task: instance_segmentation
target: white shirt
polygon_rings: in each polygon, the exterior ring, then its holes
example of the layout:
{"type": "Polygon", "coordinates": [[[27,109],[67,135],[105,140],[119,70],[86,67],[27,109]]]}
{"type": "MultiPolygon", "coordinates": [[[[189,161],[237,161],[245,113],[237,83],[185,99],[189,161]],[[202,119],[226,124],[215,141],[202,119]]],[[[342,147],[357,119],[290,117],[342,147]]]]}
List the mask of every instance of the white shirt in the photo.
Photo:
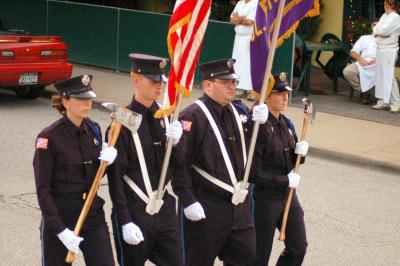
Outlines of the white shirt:
{"type": "Polygon", "coordinates": [[[398,48],[398,40],[400,33],[400,16],[396,12],[392,12],[389,14],[384,13],[379,20],[378,24],[374,27],[373,32],[374,35],[381,35],[387,37],[376,37],[375,40],[378,46],[382,48],[398,48]]]}
{"type": "MultiPolygon", "coordinates": [[[[255,21],[258,2],[257,0],[252,0],[246,3],[245,4],[245,0],[240,0],[236,5],[232,13],[237,12],[237,13],[239,17],[244,16],[249,19],[255,21]]],[[[242,25],[240,24],[235,26],[235,30],[236,34],[245,35],[251,36],[252,34],[253,27],[250,25],[242,25]]]]}
{"type": "Polygon", "coordinates": [[[364,35],[359,38],[354,45],[352,49],[352,50],[368,61],[375,58],[376,56],[376,48],[377,46],[375,41],[375,37],[371,34],[369,35],[364,35]]]}

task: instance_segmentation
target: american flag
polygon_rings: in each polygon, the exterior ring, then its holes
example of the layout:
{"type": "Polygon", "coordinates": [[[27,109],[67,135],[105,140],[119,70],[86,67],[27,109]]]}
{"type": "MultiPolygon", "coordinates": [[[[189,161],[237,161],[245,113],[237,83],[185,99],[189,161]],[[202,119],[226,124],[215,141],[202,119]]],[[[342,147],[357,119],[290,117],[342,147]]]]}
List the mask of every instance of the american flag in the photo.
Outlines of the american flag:
{"type": "Polygon", "coordinates": [[[210,13],[211,0],[177,0],[174,9],[169,26],[169,30],[167,38],[168,50],[172,65],[169,74],[167,87],[169,88],[165,91],[163,106],[154,116],[161,117],[172,114],[176,105],[178,93],[188,97],[190,94],[193,84],[195,69],[199,56],[210,13]]]}

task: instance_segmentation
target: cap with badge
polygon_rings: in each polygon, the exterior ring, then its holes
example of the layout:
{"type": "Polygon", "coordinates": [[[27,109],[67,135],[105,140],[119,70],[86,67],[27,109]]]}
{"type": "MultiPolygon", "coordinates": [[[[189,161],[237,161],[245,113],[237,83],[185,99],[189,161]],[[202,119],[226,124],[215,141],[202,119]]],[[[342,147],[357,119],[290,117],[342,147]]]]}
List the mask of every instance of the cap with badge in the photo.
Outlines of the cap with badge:
{"type": "Polygon", "coordinates": [[[274,86],[273,87],[271,91],[271,93],[277,92],[292,91],[292,90],[289,86],[287,80],[287,73],[285,72],[281,72],[281,73],[273,75],[275,80],[274,86]]]}
{"type": "Polygon", "coordinates": [[[95,98],[96,94],[92,91],[91,82],[91,81],[93,77],[92,75],[82,75],[80,76],[74,77],[69,79],[58,82],[54,84],[60,95],[64,97],[72,97],[82,99],[86,99],[95,98]]]}
{"type": "Polygon", "coordinates": [[[132,65],[130,70],[135,73],[141,74],[156,82],[168,81],[164,74],[165,72],[165,68],[168,62],[168,59],[149,55],[132,53],[128,55],[131,60],[132,65]]]}
{"type": "Polygon", "coordinates": [[[235,59],[227,58],[229,59],[225,59],[208,62],[199,65],[200,72],[203,80],[206,80],[215,78],[229,80],[235,79],[239,79],[239,77],[236,73],[234,69],[234,65],[236,61],[235,59]]]}

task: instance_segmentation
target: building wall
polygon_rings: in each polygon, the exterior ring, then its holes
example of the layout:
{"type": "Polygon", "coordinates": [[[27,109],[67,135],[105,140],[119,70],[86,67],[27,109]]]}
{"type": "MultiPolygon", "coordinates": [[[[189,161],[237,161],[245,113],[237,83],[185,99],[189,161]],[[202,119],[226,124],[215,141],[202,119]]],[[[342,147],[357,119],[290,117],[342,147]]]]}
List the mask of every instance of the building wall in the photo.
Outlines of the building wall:
{"type": "MultiPolygon", "coordinates": [[[[334,34],[340,38],[342,37],[343,14],[344,0],[323,0],[324,8],[320,13],[322,20],[318,32],[313,40],[318,42],[324,34],[329,32],[334,34]]],[[[333,54],[330,52],[325,52],[321,54],[320,59],[322,62],[326,62],[333,54]]],[[[313,60],[313,65],[317,65],[313,60]]],[[[315,53],[313,56],[315,57],[315,53]]]]}
{"type": "Polygon", "coordinates": [[[315,41],[319,41],[323,34],[329,32],[334,34],[341,38],[342,34],[343,16],[344,0],[324,0],[324,9],[322,10],[320,15],[322,19],[322,21],[320,25],[318,34],[314,38],[315,41]]]}

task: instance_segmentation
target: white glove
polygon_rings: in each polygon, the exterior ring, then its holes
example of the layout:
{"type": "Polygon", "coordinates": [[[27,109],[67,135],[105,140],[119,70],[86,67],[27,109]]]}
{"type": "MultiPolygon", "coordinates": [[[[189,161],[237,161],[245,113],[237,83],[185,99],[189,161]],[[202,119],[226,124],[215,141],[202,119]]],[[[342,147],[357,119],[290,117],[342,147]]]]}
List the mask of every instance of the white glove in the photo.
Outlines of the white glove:
{"type": "Polygon", "coordinates": [[[108,165],[111,165],[114,161],[117,155],[117,150],[113,147],[108,147],[108,145],[107,143],[103,143],[99,158],[100,160],[108,162],[108,165]]]}
{"type": "Polygon", "coordinates": [[[166,129],[166,134],[165,134],[168,138],[172,138],[173,139],[173,143],[174,145],[178,143],[183,133],[183,131],[181,123],[178,121],[173,121],[166,129]]]}
{"type": "Polygon", "coordinates": [[[255,121],[259,121],[261,125],[262,124],[263,124],[267,121],[269,113],[267,105],[264,103],[260,104],[262,105],[257,105],[253,107],[253,113],[252,120],[255,121]]]}
{"type": "Polygon", "coordinates": [[[294,172],[294,170],[293,170],[288,174],[289,182],[289,187],[292,188],[296,188],[299,184],[300,180],[300,176],[299,174],[294,172]]]}
{"type": "Polygon", "coordinates": [[[198,221],[202,219],[206,218],[205,213],[203,208],[199,202],[195,202],[184,209],[184,213],[186,218],[192,221],[198,221]]]}
{"type": "Polygon", "coordinates": [[[131,222],[128,223],[122,226],[122,228],[123,238],[125,242],[131,245],[136,245],[140,243],[140,242],[144,240],[143,234],[138,226],[131,222]]]}
{"type": "Polygon", "coordinates": [[[83,238],[81,237],[76,236],[70,229],[66,228],[66,229],[61,232],[62,233],[57,234],[58,237],[67,249],[72,252],[76,254],[79,252],[79,245],[83,240],[83,238]]]}
{"type": "Polygon", "coordinates": [[[297,143],[296,144],[295,153],[298,154],[299,154],[304,157],[304,155],[305,157],[308,151],[309,145],[307,141],[301,141],[297,143]]]}

